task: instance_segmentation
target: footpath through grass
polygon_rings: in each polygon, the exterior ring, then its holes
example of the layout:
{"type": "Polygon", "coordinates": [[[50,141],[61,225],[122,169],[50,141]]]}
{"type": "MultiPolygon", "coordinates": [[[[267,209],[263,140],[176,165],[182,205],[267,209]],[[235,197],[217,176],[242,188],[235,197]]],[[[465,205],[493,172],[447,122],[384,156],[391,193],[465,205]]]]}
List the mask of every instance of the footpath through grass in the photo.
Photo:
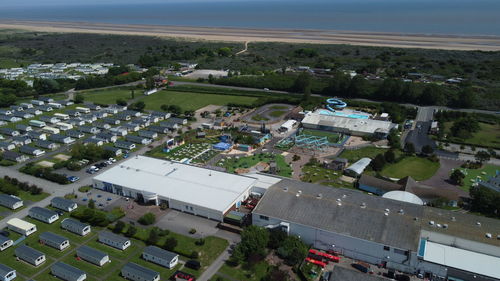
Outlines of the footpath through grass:
{"type": "Polygon", "coordinates": [[[407,157],[403,159],[398,162],[392,164],[388,164],[382,169],[381,174],[387,177],[400,179],[410,175],[413,178],[418,181],[425,180],[433,176],[439,168],[440,166],[439,162],[434,162],[426,158],[413,156],[411,157],[407,157]]]}

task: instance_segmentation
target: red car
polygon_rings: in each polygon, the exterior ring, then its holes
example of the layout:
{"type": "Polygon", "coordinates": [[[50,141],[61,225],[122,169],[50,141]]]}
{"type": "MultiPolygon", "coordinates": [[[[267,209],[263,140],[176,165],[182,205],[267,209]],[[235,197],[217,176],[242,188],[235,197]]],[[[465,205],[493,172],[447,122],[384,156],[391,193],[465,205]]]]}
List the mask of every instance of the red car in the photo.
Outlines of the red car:
{"type": "Polygon", "coordinates": [[[195,281],[196,280],[195,277],[187,273],[179,271],[177,271],[172,277],[171,279],[176,281],[179,280],[195,281]]]}

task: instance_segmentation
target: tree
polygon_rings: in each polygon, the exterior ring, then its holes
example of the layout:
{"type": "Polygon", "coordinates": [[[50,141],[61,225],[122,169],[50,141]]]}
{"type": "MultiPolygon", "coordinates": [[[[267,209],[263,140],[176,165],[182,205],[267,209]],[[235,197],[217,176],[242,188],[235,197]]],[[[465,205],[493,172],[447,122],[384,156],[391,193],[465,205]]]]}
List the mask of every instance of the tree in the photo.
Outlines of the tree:
{"type": "Polygon", "coordinates": [[[393,150],[389,150],[384,153],[384,155],[385,161],[389,163],[394,163],[396,158],[396,156],[393,150]]]}
{"type": "Polygon", "coordinates": [[[59,83],[55,80],[51,79],[35,79],[33,85],[33,87],[38,94],[44,94],[53,93],[61,91],[61,87],[59,83]]]}
{"type": "Polygon", "coordinates": [[[146,242],[151,245],[154,245],[159,241],[160,237],[159,232],[157,228],[152,228],[149,233],[149,234],[148,238],[146,242]]]}
{"type": "Polygon", "coordinates": [[[126,106],[127,104],[127,102],[123,99],[117,99],[116,102],[116,104],[122,106],[126,106]]]}
{"type": "Polygon", "coordinates": [[[264,228],[252,225],[247,227],[242,231],[241,236],[241,241],[236,247],[234,252],[236,253],[235,257],[242,258],[244,260],[238,260],[238,262],[242,262],[250,256],[253,255],[257,255],[263,257],[266,253],[266,248],[269,242],[269,238],[270,236],[269,231],[264,228]]]}
{"type": "Polygon", "coordinates": [[[131,110],[139,111],[143,111],[146,105],[145,104],[143,101],[140,101],[136,102],[130,105],[129,108],[131,110]]]}
{"type": "Polygon", "coordinates": [[[427,154],[425,155],[429,155],[433,153],[434,152],[434,148],[433,150],[432,146],[428,145],[426,145],[422,147],[422,153],[427,154]]]}
{"type": "Polygon", "coordinates": [[[401,139],[397,130],[398,129],[392,129],[387,137],[389,145],[394,149],[399,149],[401,146],[401,139]]]}
{"type": "Polygon", "coordinates": [[[215,80],[214,76],[212,75],[214,74],[209,74],[208,77],[208,81],[210,84],[214,84],[215,80]]]}
{"type": "Polygon", "coordinates": [[[146,79],[145,88],[148,90],[154,89],[155,87],[155,81],[153,77],[150,77],[146,79]]]}
{"type": "Polygon", "coordinates": [[[384,167],[386,163],[385,158],[383,154],[378,154],[370,164],[371,166],[374,171],[381,171],[384,167]]]}
{"type": "Polygon", "coordinates": [[[90,199],[88,203],[88,208],[93,209],[95,209],[95,201],[92,199],[90,199]]]}
{"type": "Polygon", "coordinates": [[[228,47],[223,47],[218,50],[218,55],[220,56],[227,57],[231,55],[231,49],[228,47]]]}
{"type": "Polygon", "coordinates": [[[268,247],[272,249],[278,249],[282,244],[285,240],[287,236],[286,232],[283,231],[277,228],[276,229],[272,229],[268,232],[270,232],[268,247]]]}
{"type": "Polygon", "coordinates": [[[169,251],[172,251],[177,247],[178,243],[177,239],[173,238],[175,237],[170,237],[168,238],[167,238],[163,246],[163,248],[169,251]]]}
{"type": "Polygon", "coordinates": [[[428,84],[424,89],[420,98],[422,104],[431,105],[445,105],[446,103],[446,98],[442,87],[435,84],[428,84]]]}
{"type": "Polygon", "coordinates": [[[415,147],[413,143],[411,142],[407,142],[404,149],[406,153],[410,155],[415,153],[415,147]]]}
{"type": "Polygon", "coordinates": [[[486,151],[478,151],[475,156],[475,159],[482,164],[490,160],[490,154],[486,151]]]}
{"type": "Polygon", "coordinates": [[[458,185],[462,185],[465,177],[464,173],[460,170],[459,169],[455,169],[450,175],[450,180],[453,184],[458,185]]]}
{"type": "Polygon", "coordinates": [[[476,187],[472,187],[469,192],[472,199],[471,202],[471,210],[475,212],[479,212],[483,214],[497,218],[500,218],[500,193],[487,187],[478,186],[476,187]]]}
{"type": "Polygon", "coordinates": [[[310,95],[311,91],[311,77],[308,73],[304,72],[297,76],[294,82],[293,89],[293,91],[304,94],[304,100],[307,100],[310,95]]]}
{"type": "Polygon", "coordinates": [[[139,224],[148,225],[154,224],[156,220],[156,216],[152,213],[148,212],[138,219],[139,224]]]}
{"type": "Polygon", "coordinates": [[[284,259],[286,264],[291,265],[295,265],[300,263],[307,255],[308,247],[301,239],[296,236],[287,236],[280,247],[277,250],[278,255],[284,259]]]}
{"type": "Polygon", "coordinates": [[[137,232],[137,228],[135,226],[131,225],[130,224],[125,234],[126,237],[133,237],[137,232]]]}
{"type": "Polygon", "coordinates": [[[116,233],[121,233],[125,227],[126,225],[123,221],[119,220],[121,221],[116,222],[114,229],[113,227],[113,232],[116,233]]]}
{"type": "Polygon", "coordinates": [[[133,88],[131,91],[131,99],[134,99],[135,97],[135,91],[133,88]]]}
{"type": "Polygon", "coordinates": [[[468,117],[461,118],[455,121],[450,129],[451,135],[462,139],[466,139],[471,137],[472,133],[476,132],[481,129],[480,128],[479,121],[478,123],[477,119],[471,116],[466,116],[468,117]]]}
{"type": "Polygon", "coordinates": [[[85,99],[83,95],[81,94],[76,94],[74,99],[74,103],[79,104],[83,103],[85,99]]]}

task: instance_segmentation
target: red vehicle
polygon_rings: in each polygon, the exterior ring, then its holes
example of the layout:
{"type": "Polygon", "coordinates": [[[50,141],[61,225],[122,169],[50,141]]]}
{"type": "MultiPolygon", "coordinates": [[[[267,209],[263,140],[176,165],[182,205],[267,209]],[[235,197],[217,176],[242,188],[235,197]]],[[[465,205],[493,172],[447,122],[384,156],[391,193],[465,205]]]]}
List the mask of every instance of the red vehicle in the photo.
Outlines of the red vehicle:
{"type": "Polygon", "coordinates": [[[315,264],[321,267],[322,268],[324,268],[326,265],[326,263],[307,257],[305,260],[308,262],[315,264]]]}
{"type": "Polygon", "coordinates": [[[178,271],[173,275],[171,279],[176,281],[179,280],[195,281],[196,280],[195,277],[189,274],[184,272],[178,271]]]}
{"type": "Polygon", "coordinates": [[[325,253],[317,250],[311,249],[310,248],[309,253],[321,256],[329,260],[337,263],[340,262],[340,257],[335,256],[331,254],[325,253]]]}

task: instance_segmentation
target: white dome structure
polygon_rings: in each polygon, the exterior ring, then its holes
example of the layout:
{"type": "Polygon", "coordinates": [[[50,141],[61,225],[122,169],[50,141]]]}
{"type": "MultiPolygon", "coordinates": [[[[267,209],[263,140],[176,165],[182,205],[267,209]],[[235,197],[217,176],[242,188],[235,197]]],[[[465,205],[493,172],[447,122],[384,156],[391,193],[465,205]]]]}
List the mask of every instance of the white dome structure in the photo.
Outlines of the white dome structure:
{"type": "Polygon", "coordinates": [[[419,197],[412,193],[405,191],[391,191],[386,193],[381,197],[396,200],[409,203],[420,205],[424,205],[424,202],[419,197]]]}

